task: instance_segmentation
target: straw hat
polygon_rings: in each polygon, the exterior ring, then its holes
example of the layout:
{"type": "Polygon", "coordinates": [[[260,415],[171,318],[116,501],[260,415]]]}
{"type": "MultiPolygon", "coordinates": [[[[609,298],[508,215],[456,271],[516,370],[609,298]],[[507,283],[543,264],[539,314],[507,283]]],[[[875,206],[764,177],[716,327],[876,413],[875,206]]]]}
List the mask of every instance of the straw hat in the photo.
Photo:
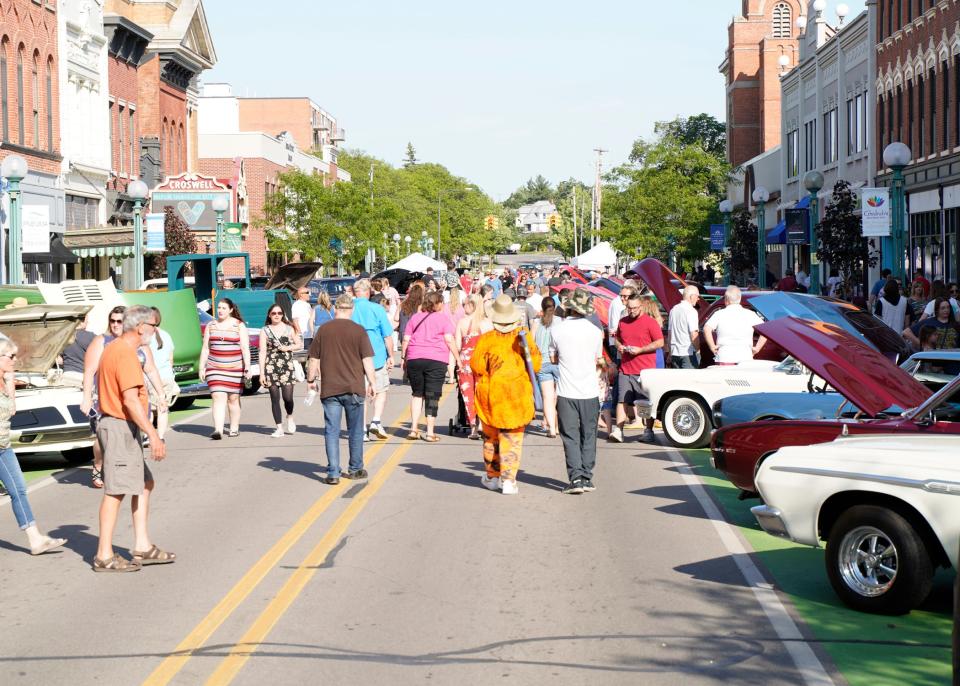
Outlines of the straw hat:
{"type": "Polygon", "coordinates": [[[12,302],[6,305],[4,309],[10,309],[24,307],[28,306],[28,302],[26,298],[17,296],[12,301],[12,302]]]}
{"type": "Polygon", "coordinates": [[[520,321],[521,315],[514,305],[511,298],[506,295],[500,295],[494,301],[490,309],[490,319],[494,325],[507,326],[515,324],[520,321]]]}

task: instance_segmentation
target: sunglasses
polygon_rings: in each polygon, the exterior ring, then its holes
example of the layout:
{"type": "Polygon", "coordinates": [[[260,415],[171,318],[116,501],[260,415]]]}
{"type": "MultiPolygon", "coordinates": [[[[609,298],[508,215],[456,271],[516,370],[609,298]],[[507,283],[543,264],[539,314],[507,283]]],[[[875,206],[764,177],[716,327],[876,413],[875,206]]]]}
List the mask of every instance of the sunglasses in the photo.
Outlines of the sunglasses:
{"type": "Polygon", "coordinates": [[[111,318],[110,320],[110,324],[118,324],[122,325],[123,323],[123,319],[115,319],[111,318]]]}
{"type": "Polygon", "coordinates": [[[270,313],[270,316],[282,316],[284,312],[280,311],[274,311],[270,313]]]}

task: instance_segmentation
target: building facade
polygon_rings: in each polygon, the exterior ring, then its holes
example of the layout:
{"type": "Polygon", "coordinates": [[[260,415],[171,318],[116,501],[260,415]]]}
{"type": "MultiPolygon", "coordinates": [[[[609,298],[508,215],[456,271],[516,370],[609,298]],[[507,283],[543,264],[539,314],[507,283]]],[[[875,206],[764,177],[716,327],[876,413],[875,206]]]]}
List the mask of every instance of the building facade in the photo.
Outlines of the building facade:
{"type": "MultiPolygon", "coordinates": [[[[11,154],[18,154],[26,160],[30,172],[20,185],[22,206],[38,224],[47,223],[54,238],[64,232],[64,191],[60,181],[61,169],[60,96],[58,28],[59,12],[56,0],[8,0],[0,4],[0,160],[11,154]]],[[[34,282],[40,274],[37,265],[45,263],[42,255],[33,257],[24,254],[25,278],[34,282]]],[[[0,213],[3,229],[3,253],[6,257],[6,232],[9,228],[9,197],[4,193],[0,213]]]]}
{"type": "Polygon", "coordinates": [[[728,46],[725,58],[719,69],[725,78],[728,160],[734,167],[780,144],[781,113],[780,108],[780,75],[784,68],[796,64],[799,50],[799,32],[796,19],[802,15],[800,0],[743,0],[741,15],[733,19],[728,29],[728,46]]]}
{"type": "Polygon", "coordinates": [[[515,224],[524,234],[550,233],[550,228],[549,222],[551,216],[557,214],[557,208],[553,203],[547,200],[541,200],[534,203],[520,207],[517,211],[517,215],[515,224]]]}
{"type": "MultiPolygon", "coordinates": [[[[956,0],[876,0],[877,31],[876,118],[875,142],[879,152],[892,142],[904,142],[912,152],[912,160],[904,171],[909,219],[909,241],[905,257],[908,274],[924,273],[929,278],[958,279],[960,260],[960,3],[956,0]]],[[[878,183],[889,184],[892,170],[884,168],[882,155],[877,154],[878,183]]],[[[885,263],[898,257],[884,255],[885,263]]]]}

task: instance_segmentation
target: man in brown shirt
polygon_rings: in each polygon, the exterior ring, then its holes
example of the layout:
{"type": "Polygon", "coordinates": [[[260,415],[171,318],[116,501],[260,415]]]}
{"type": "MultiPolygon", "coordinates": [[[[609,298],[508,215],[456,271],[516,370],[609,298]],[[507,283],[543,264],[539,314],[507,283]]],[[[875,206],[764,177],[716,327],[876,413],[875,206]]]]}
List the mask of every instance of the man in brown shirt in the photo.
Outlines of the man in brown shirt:
{"type": "Polygon", "coordinates": [[[354,306],[353,299],[347,294],[341,294],[335,302],[335,318],[317,330],[309,350],[307,380],[318,393],[323,405],[325,425],[325,446],[328,463],[326,484],[339,484],[340,475],[339,435],[342,415],[346,413],[349,453],[349,469],[343,476],[350,479],[365,479],[368,472],[363,468],[364,398],[367,393],[372,398],[376,388],[372,346],[365,329],[351,320],[354,306]]]}

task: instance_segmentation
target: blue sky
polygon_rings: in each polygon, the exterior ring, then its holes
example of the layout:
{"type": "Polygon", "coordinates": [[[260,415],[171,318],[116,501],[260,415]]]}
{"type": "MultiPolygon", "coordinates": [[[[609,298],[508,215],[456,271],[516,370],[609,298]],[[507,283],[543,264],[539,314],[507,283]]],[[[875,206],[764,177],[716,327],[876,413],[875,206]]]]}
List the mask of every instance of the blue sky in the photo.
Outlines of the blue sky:
{"type": "MultiPolygon", "coordinates": [[[[500,200],[530,177],[541,173],[553,182],[570,177],[592,180],[595,147],[607,148],[606,167],[624,161],[635,138],[651,135],[654,122],[704,112],[723,117],[724,83],[717,69],[724,56],[729,21],[741,8],[741,0],[596,0],[584,3],[567,0],[488,0],[484,3],[420,0],[403,3],[380,0],[245,2],[234,0],[203,0],[220,63],[203,77],[206,82],[230,82],[238,95],[309,96],[338,118],[347,131],[346,147],[360,149],[398,165],[410,140],[421,160],[441,163],[500,200]]],[[[863,0],[850,1],[851,18],[863,9],[863,0]]],[[[837,2],[830,0],[825,16],[832,22],[837,2]]]]}

